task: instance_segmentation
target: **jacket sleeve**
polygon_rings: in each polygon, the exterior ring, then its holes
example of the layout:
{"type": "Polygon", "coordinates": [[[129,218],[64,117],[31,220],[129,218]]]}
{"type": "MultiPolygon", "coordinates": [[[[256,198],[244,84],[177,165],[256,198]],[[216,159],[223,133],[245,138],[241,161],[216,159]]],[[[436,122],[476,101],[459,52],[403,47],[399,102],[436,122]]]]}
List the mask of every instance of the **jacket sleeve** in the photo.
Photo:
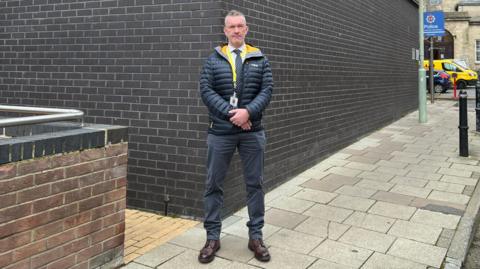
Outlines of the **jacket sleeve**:
{"type": "Polygon", "coordinates": [[[200,92],[202,100],[207,107],[210,113],[211,113],[217,117],[225,120],[229,120],[229,116],[228,112],[232,109],[229,103],[221,97],[218,93],[214,91],[212,87],[213,77],[213,71],[212,64],[210,58],[208,58],[203,67],[200,79],[200,92]]]}
{"type": "Polygon", "coordinates": [[[251,120],[257,120],[268,105],[271,99],[273,88],[273,81],[271,69],[269,62],[267,58],[265,58],[263,69],[263,74],[260,92],[257,95],[246,107],[249,113],[251,120]]]}

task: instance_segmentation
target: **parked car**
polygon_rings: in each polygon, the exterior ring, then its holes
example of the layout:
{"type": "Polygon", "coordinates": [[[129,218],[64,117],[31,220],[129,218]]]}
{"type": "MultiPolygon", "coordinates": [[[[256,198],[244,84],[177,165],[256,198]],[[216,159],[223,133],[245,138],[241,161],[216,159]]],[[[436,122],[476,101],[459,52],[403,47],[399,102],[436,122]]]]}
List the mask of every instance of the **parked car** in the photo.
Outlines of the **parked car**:
{"type": "MultiPolygon", "coordinates": [[[[439,59],[439,60],[433,60],[434,70],[442,70],[446,72],[451,76],[456,72],[457,76],[456,81],[458,89],[464,89],[468,86],[475,85],[478,79],[478,74],[474,71],[467,67],[465,61],[458,60],[452,59],[439,59]]],[[[425,69],[429,69],[429,61],[425,59],[424,64],[425,69]]],[[[453,77],[451,77],[450,80],[453,85],[453,77]]]]}
{"type": "MultiPolygon", "coordinates": [[[[434,92],[437,93],[443,93],[447,91],[452,85],[451,80],[450,81],[451,76],[447,73],[445,71],[439,70],[434,70],[434,92]]],[[[426,71],[427,91],[431,90],[429,88],[429,70],[426,71]]]]}

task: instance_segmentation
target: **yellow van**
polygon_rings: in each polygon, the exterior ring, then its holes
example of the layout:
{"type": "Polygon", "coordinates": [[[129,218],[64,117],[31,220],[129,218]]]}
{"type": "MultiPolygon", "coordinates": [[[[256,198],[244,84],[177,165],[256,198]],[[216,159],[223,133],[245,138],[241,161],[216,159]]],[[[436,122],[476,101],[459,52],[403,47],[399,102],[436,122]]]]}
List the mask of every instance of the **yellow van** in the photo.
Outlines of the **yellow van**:
{"type": "MultiPolygon", "coordinates": [[[[465,62],[457,60],[451,59],[442,59],[438,60],[433,61],[434,66],[434,70],[442,70],[448,73],[451,77],[452,86],[454,81],[453,74],[456,73],[457,75],[456,83],[459,89],[465,89],[469,85],[475,85],[478,79],[478,74],[474,71],[470,69],[466,66],[465,62]]],[[[424,64],[425,69],[428,70],[429,68],[429,61],[425,59],[424,64]]]]}

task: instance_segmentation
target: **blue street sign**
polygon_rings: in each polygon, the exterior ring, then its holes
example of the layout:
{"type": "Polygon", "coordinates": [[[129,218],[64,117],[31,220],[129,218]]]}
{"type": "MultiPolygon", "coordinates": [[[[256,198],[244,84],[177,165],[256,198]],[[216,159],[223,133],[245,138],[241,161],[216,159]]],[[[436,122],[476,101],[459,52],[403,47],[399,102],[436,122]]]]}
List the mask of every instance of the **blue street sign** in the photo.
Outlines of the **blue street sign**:
{"type": "Polygon", "coordinates": [[[433,12],[424,12],[424,35],[425,37],[436,36],[442,36],[445,34],[444,23],[444,15],[443,11],[437,11],[433,12]]]}

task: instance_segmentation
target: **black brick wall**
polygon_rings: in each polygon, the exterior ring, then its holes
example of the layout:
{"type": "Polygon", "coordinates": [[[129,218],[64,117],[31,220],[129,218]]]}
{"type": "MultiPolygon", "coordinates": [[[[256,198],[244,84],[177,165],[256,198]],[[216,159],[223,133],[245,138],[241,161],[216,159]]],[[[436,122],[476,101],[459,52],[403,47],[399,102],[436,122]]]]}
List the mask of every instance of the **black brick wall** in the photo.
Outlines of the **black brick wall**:
{"type": "MultiPolygon", "coordinates": [[[[183,215],[201,216],[207,122],[206,111],[198,95],[197,83],[202,62],[217,44],[225,40],[222,30],[224,15],[231,7],[245,12],[250,28],[248,41],[259,47],[268,55],[273,67],[275,85],[273,101],[267,111],[265,121],[268,139],[266,159],[266,187],[270,189],[312,165],[319,160],[352,142],[359,137],[397,119],[417,107],[417,64],[411,60],[411,49],[418,46],[417,8],[410,0],[380,1],[259,1],[107,0],[103,1],[43,0],[0,1],[0,104],[13,104],[78,108],[86,112],[86,122],[129,126],[128,205],[162,211],[164,195],[169,194],[171,212],[183,215]]],[[[235,157],[225,187],[226,214],[244,205],[244,189],[239,160],[235,157]]]]}

